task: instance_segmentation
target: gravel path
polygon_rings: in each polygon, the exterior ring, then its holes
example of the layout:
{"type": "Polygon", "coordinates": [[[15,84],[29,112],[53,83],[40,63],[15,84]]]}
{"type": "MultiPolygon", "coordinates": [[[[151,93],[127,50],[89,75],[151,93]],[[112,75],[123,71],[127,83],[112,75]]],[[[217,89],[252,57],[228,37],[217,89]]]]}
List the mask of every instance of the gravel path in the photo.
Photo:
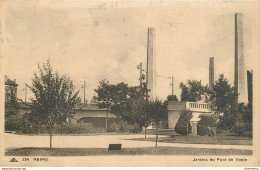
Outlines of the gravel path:
{"type": "MultiPolygon", "coordinates": [[[[141,138],[145,136],[141,134],[135,134],[133,135],[107,135],[85,136],[53,136],[53,147],[58,148],[108,148],[108,144],[122,144],[122,147],[127,148],[152,147],[155,146],[155,142],[149,141],[144,141],[132,140],[136,138],[141,138]]],[[[4,133],[5,148],[8,149],[14,148],[31,147],[49,147],[49,136],[43,135],[45,136],[20,135],[4,133]]],[[[241,145],[223,145],[201,144],[194,144],[172,143],[166,143],[158,142],[158,146],[180,147],[197,148],[203,148],[226,149],[236,149],[249,150],[253,150],[253,146],[241,145]]],[[[147,138],[155,138],[155,135],[147,135],[147,138]]],[[[160,138],[161,138],[166,136],[161,135],[160,138]]]]}

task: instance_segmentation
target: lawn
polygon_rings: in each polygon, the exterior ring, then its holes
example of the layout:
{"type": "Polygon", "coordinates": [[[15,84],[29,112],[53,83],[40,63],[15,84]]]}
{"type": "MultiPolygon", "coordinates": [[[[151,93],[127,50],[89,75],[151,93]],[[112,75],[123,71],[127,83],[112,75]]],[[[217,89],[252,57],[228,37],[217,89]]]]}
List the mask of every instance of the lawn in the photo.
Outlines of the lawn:
{"type": "Polygon", "coordinates": [[[48,148],[25,148],[13,149],[6,151],[5,155],[8,156],[99,156],[122,155],[252,155],[252,151],[250,150],[223,149],[216,149],[196,148],[192,148],[170,147],[157,147],[159,148],[151,147],[146,147],[144,148],[124,148],[123,147],[121,151],[109,151],[105,148],[54,148],[51,150],[48,148]]]}
{"type": "MultiPolygon", "coordinates": [[[[159,133],[161,135],[165,135],[169,137],[165,137],[161,138],[160,137],[159,135],[159,140],[160,142],[171,143],[177,143],[196,144],[208,144],[227,145],[252,145],[252,137],[249,135],[241,136],[237,136],[233,134],[228,133],[218,134],[214,136],[201,136],[195,135],[197,136],[192,135],[184,136],[178,135],[172,131],[168,130],[164,130],[159,133]]],[[[141,140],[141,141],[145,140],[150,141],[148,140],[155,141],[155,138],[149,138],[145,139],[143,138],[140,138],[136,139],[132,139],[135,140],[141,140]]],[[[147,133],[149,134],[153,134],[155,133],[151,130],[147,133]]]]}

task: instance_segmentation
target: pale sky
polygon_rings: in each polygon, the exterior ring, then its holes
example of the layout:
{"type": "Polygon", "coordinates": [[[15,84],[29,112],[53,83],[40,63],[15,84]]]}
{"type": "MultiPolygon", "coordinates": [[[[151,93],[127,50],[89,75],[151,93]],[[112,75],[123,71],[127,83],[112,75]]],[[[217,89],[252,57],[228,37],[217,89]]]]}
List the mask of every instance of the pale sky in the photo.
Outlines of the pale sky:
{"type": "MultiPolygon", "coordinates": [[[[58,3],[48,4],[39,3],[8,5],[5,9],[2,30],[3,48],[2,53],[5,63],[4,71],[9,78],[15,79],[19,85],[18,90],[18,97],[24,99],[24,82],[30,84],[33,72],[37,70],[37,64],[50,59],[53,66],[58,72],[69,76],[75,83],[83,100],[83,92],[81,85],[85,79],[87,87],[86,92],[87,100],[90,101],[100,80],[106,79],[112,83],[124,82],[130,85],[138,85],[139,71],[136,66],[142,61],[145,66],[146,58],[147,34],[148,26],[156,29],[156,66],[158,75],[174,76],[174,92],[179,98],[180,92],[179,86],[180,82],[185,82],[189,79],[196,80],[201,80],[204,85],[208,84],[209,57],[215,57],[215,80],[217,80],[218,74],[223,73],[233,85],[234,77],[234,14],[241,11],[244,16],[244,38],[245,70],[253,69],[252,42],[252,5],[239,4],[234,2],[224,3],[214,3],[206,2],[202,4],[173,2],[169,3],[154,2],[141,3],[135,2],[123,3],[107,2],[106,4],[94,3],[88,6],[81,0],[77,4],[60,6],[58,3]]],[[[157,78],[157,94],[159,98],[164,99],[171,93],[170,80],[157,78]]],[[[32,97],[32,93],[28,91],[28,98],[32,97]]]]}

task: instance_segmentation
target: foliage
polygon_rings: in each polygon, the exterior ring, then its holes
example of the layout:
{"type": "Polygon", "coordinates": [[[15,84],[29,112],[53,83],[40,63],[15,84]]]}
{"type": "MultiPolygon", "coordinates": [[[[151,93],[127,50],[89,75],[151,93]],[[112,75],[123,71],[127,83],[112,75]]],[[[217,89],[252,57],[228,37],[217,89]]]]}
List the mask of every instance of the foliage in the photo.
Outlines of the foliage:
{"type": "Polygon", "coordinates": [[[207,94],[208,92],[208,87],[206,86],[201,85],[201,83],[200,81],[192,80],[188,80],[187,84],[185,84],[181,82],[179,87],[180,87],[182,91],[181,94],[181,101],[185,101],[196,102],[201,100],[201,95],[203,94],[207,94]]]}
{"type": "Polygon", "coordinates": [[[115,101],[116,99],[117,101],[116,95],[117,97],[116,90],[116,86],[114,85],[110,85],[108,81],[104,80],[103,80],[98,83],[100,83],[99,87],[94,91],[97,93],[97,96],[94,96],[93,99],[98,102],[99,107],[101,108],[105,108],[109,109],[115,101]]]}
{"type": "Polygon", "coordinates": [[[115,85],[111,84],[107,81],[103,79],[97,89],[94,91],[98,94],[93,99],[98,102],[99,107],[102,108],[107,108],[112,110],[110,111],[119,117],[120,117],[126,122],[129,124],[138,124],[141,129],[142,126],[147,127],[150,123],[150,122],[146,113],[146,102],[143,98],[145,90],[143,88],[140,92],[140,87],[138,86],[130,87],[126,84],[122,82],[115,85]],[[141,94],[142,91],[142,96],[141,94]]]}
{"type": "Polygon", "coordinates": [[[233,122],[234,123],[232,127],[229,129],[233,132],[239,135],[243,135],[245,131],[252,131],[252,107],[251,103],[249,103],[246,105],[243,103],[239,103],[237,106],[236,115],[233,122]]]}
{"type": "Polygon", "coordinates": [[[235,122],[234,126],[232,127],[231,132],[233,132],[239,135],[243,135],[245,131],[246,127],[245,123],[239,119],[238,118],[235,122]]]}
{"type": "Polygon", "coordinates": [[[214,136],[216,133],[217,121],[217,117],[213,115],[203,115],[203,114],[199,116],[200,120],[198,123],[198,135],[205,136],[203,135],[214,136]]]}
{"type": "Polygon", "coordinates": [[[164,118],[168,116],[167,102],[163,102],[157,99],[153,100],[150,100],[148,103],[147,113],[148,115],[155,124],[157,126],[159,126],[160,121],[164,118]]]}
{"type": "Polygon", "coordinates": [[[250,103],[246,104],[242,103],[238,103],[238,94],[235,89],[235,88],[230,85],[227,79],[225,79],[223,74],[220,74],[219,78],[215,85],[214,85],[210,100],[212,101],[212,110],[219,114],[222,113],[222,114],[219,118],[219,123],[218,127],[222,130],[229,130],[238,134],[241,135],[243,134],[245,130],[252,130],[252,104],[250,103]]]}
{"type": "Polygon", "coordinates": [[[17,99],[14,94],[15,93],[6,93],[5,96],[6,94],[5,99],[6,99],[5,102],[5,118],[7,118],[11,116],[19,114],[18,113],[18,104],[17,99]]]}
{"type": "Polygon", "coordinates": [[[167,101],[178,101],[178,99],[176,95],[168,95],[167,97],[167,101]]]}
{"type": "MultiPolygon", "coordinates": [[[[140,87],[130,87],[126,84],[122,82],[115,85],[111,84],[107,81],[105,80],[101,80],[98,87],[95,91],[98,95],[93,97],[93,100],[97,102],[100,108],[107,108],[107,115],[110,108],[112,110],[110,111],[119,117],[123,117],[123,121],[124,120],[131,123],[131,124],[141,121],[142,117],[138,117],[136,121],[137,122],[133,122],[134,118],[130,117],[137,113],[135,113],[135,108],[132,112],[130,108],[134,105],[137,109],[136,102],[134,102],[134,99],[138,99],[137,100],[141,98],[141,91],[143,96],[144,90],[140,91],[140,87]]],[[[107,126],[107,116],[106,119],[105,130],[106,132],[107,126]]],[[[146,123],[141,123],[144,124],[146,123]]]]}
{"type": "Polygon", "coordinates": [[[123,132],[136,133],[140,132],[140,126],[137,124],[129,124],[126,122],[122,121],[118,123],[113,123],[111,126],[112,131],[117,132],[123,132]]]}
{"type": "Polygon", "coordinates": [[[250,103],[247,104],[243,103],[238,103],[238,94],[233,86],[230,85],[228,81],[224,76],[223,74],[220,74],[218,81],[216,83],[213,88],[210,99],[212,103],[212,110],[216,112],[215,113],[219,114],[218,131],[224,130],[231,131],[237,134],[241,135],[247,130],[252,130],[252,104],[250,103]]]}
{"type": "Polygon", "coordinates": [[[243,103],[239,103],[238,106],[238,110],[242,115],[241,114],[242,118],[243,122],[244,122],[252,126],[252,113],[253,115],[252,110],[252,105],[253,104],[249,103],[247,105],[243,103]]]}
{"type": "Polygon", "coordinates": [[[30,115],[28,120],[32,123],[36,123],[40,125],[45,125],[49,128],[50,138],[50,143],[51,141],[52,127],[57,124],[60,124],[64,122],[69,118],[73,117],[74,112],[73,109],[78,100],[78,91],[75,91],[75,87],[72,81],[67,76],[58,74],[58,73],[53,71],[53,69],[50,64],[50,60],[47,60],[47,62],[43,64],[43,67],[38,66],[39,76],[35,71],[31,86],[27,85],[33,93],[36,99],[31,102],[33,102],[32,111],[30,115]]]}
{"type": "Polygon", "coordinates": [[[218,131],[227,130],[231,130],[231,129],[235,124],[237,115],[239,111],[237,101],[238,95],[233,86],[231,86],[226,78],[224,78],[224,74],[220,74],[218,79],[213,87],[213,89],[210,93],[210,100],[212,105],[212,109],[219,117],[218,127],[218,131]]]}
{"type": "Polygon", "coordinates": [[[215,84],[213,87],[213,92],[212,90],[210,99],[212,103],[212,109],[217,113],[221,113],[228,114],[232,109],[233,111],[235,106],[236,108],[238,95],[237,92],[236,93],[235,88],[231,86],[226,78],[224,78],[224,74],[220,74],[219,77],[218,82],[217,80],[215,84]]]}
{"type": "MultiPolygon", "coordinates": [[[[133,99],[137,99],[141,97],[140,88],[141,87],[137,86],[130,87],[126,84],[122,82],[117,84],[110,84],[109,81],[105,80],[103,80],[99,82],[99,84],[98,88],[94,90],[97,94],[97,95],[93,97],[93,101],[99,102],[98,103],[99,107],[102,108],[110,108],[114,105],[119,104],[126,102],[127,99],[131,98],[133,99]]],[[[144,96],[144,91],[146,90],[142,90],[142,96],[144,96]]]]}
{"type": "Polygon", "coordinates": [[[17,128],[16,133],[31,134],[43,134],[48,133],[48,126],[41,124],[37,123],[37,121],[34,121],[33,116],[31,113],[25,113],[22,118],[20,122],[19,123],[19,127],[17,128]]]}
{"type": "MultiPolygon", "coordinates": [[[[49,129],[48,125],[40,124],[37,123],[32,121],[32,116],[31,118],[30,113],[26,113],[23,117],[19,117],[15,116],[16,117],[11,117],[7,120],[6,124],[8,124],[9,125],[7,130],[13,130],[20,134],[47,134],[49,133],[49,129]],[[10,129],[10,127],[14,127],[14,129],[10,129]]],[[[57,134],[77,134],[96,133],[100,133],[104,131],[104,129],[95,127],[90,123],[83,123],[73,124],[65,122],[60,124],[55,124],[52,128],[52,133],[57,134]]]]}
{"type": "Polygon", "coordinates": [[[104,129],[102,128],[97,128],[92,125],[94,124],[88,123],[82,123],[74,124],[68,123],[64,123],[61,125],[55,126],[53,130],[54,133],[57,134],[79,134],[96,133],[100,133],[104,132],[104,129]]]}
{"type": "Polygon", "coordinates": [[[32,86],[27,85],[34,94],[35,98],[33,101],[33,106],[31,115],[37,123],[47,125],[51,127],[55,124],[59,124],[66,121],[66,119],[72,117],[75,112],[72,110],[78,100],[78,91],[75,92],[75,87],[70,79],[64,75],[59,75],[56,71],[54,74],[49,60],[43,64],[43,69],[38,66],[40,75],[38,76],[35,72],[32,81],[32,86]]]}
{"type": "Polygon", "coordinates": [[[147,108],[148,106],[146,101],[142,99],[136,99],[130,98],[126,100],[126,102],[115,105],[112,107],[111,112],[122,118],[123,120],[124,121],[130,124],[138,124],[140,128],[141,127],[148,127],[150,123],[150,121],[149,116],[147,112],[147,108]]]}
{"type": "Polygon", "coordinates": [[[148,102],[147,111],[148,116],[151,120],[151,121],[155,123],[156,127],[156,146],[157,148],[158,136],[158,131],[159,125],[161,121],[162,120],[166,117],[168,116],[167,102],[163,102],[157,99],[153,100],[151,100],[148,102]]]}
{"type": "Polygon", "coordinates": [[[182,110],[179,118],[175,126],[175,132],[182,135],[186,135],[188,134],[191,133],[192,129],[190,122],[190,120],[193,116],[192,117],[192,112],[191,112],[188,110],[183,110],[183,112],[182,110]],[[188,133],[187,132],[187,125],[188,127],[188,133]]]}
{"type": "Polygon", "coordinates": [[[11,116],[10,116],[6,118],[5,119],[5,131],[17,131],[20,127],[22,119],[22,118],[21,116],[13,115],[11,116]]]}

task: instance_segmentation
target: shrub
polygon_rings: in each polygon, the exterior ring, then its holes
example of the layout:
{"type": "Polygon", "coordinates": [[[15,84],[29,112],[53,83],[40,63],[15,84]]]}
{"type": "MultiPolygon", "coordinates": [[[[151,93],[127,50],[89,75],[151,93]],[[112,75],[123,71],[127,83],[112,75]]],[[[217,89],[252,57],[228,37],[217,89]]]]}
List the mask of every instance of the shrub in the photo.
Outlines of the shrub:
{"type": "Polygon", "coordinates": [[[128,124],[127,122],[121,121],[118,123],[113,123],[111,126],[112,131],[117,132],[123,132],[136,133],[140,132],[140,127],[136,124],[128,124]]]}
{"type": "Polygon", "coordinates": [[[175,132],[182,135],[187,135],[187,124],[188,126],[188,134],[191,133],[192,129],[190,122],[191,117],[192,119],[192,114],[191,112],[187,110],[183,110],[180,115],[180,117],[178,121],[175,126],[175,132]]]}
{"type": "Polygon", "coordinates": [[[205,136],[203,135],[214,136],[216,133],[217,122],[216,124],[217,118],[213,115],[200,115],[199,117],[201,118],[199,122],[198,123],[198,135],[205,136]]]}
{"type": "Polygon", "coordinates": [[[5,119],[5,131],[16,131],[20,128],[21,124],[22,118],[21,116],[14,115],[12,116],[11,116],[5,119]]]}
{"type": "MultiPolygon", "coordinates": [[[[53,134],[77,134],[96,133],[100,133],[104,132],[104,129],[100,128],[96,128],[90,123],[83,123],[73,124],[65,122],[59,125],[54,125],[52,130],[53,132],[53,134]]],[[[17,133],[30,134],[48,134],[49,132],[49,127],[46,125],[41,125],[37,123],[30,120],[29,122],[29,119],[31,119],[30,114],[26,114],[22,117],[21,117],[19,122],[14,124],[18,125],[16,127],[16,131],[17,133]]],[[[8,127],[10,126],[8,122],[6,126],[8,127]]],[[[11,118],[10,121],[12,121],[11,118]]]]}
{"type": "Polygon", "coordinates": [[[214,127],[209,127],[208,130],[208,136],[215,136],[216,134],[216,128],[214,127]]]}
{"type": "Polygon", "coordinates": [[[243,135],[245,131],[246,127],[246,124],[244,122],[240,121],[236,121],[234,126],[232,127],[231,131],[239,135],[243,135]]]}
{"type": "Polygon", "coordinates": [[[26,113],[22,116],[24,117],[20,117],[20,120],[18,124],[17,125],[16,133],[33,134],[43,133],[42,132],[43,130],[44,132],[46,128],[45,128],[37,123],[38,122],[32,121],[29,119],[31,118],[29,113],[26,113]]]}
{"type": "MultiPolygon", "coordinates": [[[[182,135],[187,135],[187,121],[186,121],[179,119],[177,123],[176,124],[175,128],[175,132],[182,135]]],[[[188,122],[188,134],[190,134],[192,129],[190,122],[188,122]]]]}
{"type": "Polygon", "coordinates": [[[53,131],[53,133],[58,134],[79,134],[96,133],[100,133],[104,132],[104,129],[102,128],[96,128],[90,123],[83,123],[73,124],[69,123],[65,123],[61,125],[58,125],[54,126],[53,131]]]}

